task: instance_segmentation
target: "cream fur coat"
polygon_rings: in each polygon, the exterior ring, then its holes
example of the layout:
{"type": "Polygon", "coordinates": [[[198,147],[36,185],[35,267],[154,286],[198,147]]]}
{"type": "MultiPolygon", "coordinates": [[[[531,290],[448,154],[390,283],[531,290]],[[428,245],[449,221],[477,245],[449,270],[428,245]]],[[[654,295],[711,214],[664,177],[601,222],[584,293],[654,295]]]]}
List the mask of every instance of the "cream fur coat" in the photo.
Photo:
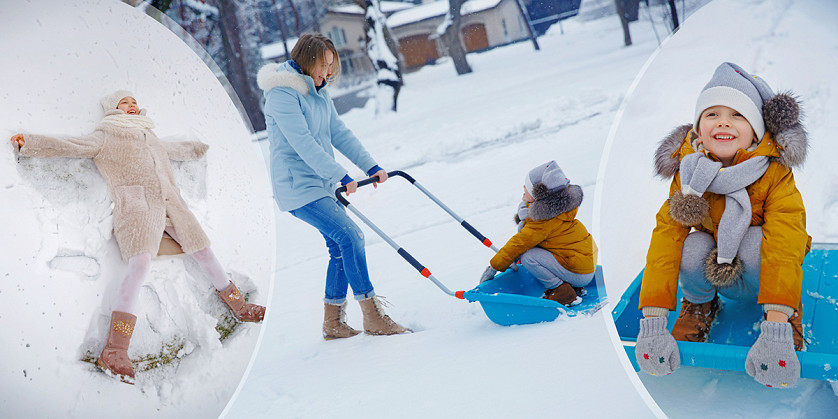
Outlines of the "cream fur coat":
{"type": "Polygon", "coordinates": [[[105,118],[92,134],[77,138],[56,138],[42,135],[24,134],[24,146],[20,148],[21,155],[35,157],[61,157],[92,158],[107,184],[114,203],[113,232],[125,262],[133,256],[147,252],[157,255],[168,216],[177,233],[178,240],[185,253],[190,254],[208,247],[210,242],[193,213],[188,209],[175,182],[170,160],[181,161],[200,159],[210,146],[199,142],[161,142],[148,125],[130,124],[122,126],[104,122],[110,117],[130,118],[117,109],[106,112],[105,118]]]}

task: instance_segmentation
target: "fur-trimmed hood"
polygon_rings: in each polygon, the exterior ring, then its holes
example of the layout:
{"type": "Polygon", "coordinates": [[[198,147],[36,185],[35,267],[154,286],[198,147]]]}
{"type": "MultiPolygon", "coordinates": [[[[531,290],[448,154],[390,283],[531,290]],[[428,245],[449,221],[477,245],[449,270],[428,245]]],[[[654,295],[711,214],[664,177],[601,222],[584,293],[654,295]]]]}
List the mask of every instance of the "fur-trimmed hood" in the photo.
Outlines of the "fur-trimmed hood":
{"type": "Polygon", "coordinates": [[[533,191],[532,195],[535,200],[529,207],[528,218],[536,221],[540,221],[550,219],[579,207],[583,199],[583,189],[578,185],[571,184],[566,187],[551,191],[542,183],[537,183],[533,185],[533,191]]]}
{"type": "Polygon", "coordinates": [[[277,87],[289,87],[297,91],[302,95],[306,95],[309,91],[314,89],[313,79],[311,77],[298,73],[287,61],[283,63],[269,63],[263,66],[257,73],[257,84],[259,88],[266,92],[277,87]]]}

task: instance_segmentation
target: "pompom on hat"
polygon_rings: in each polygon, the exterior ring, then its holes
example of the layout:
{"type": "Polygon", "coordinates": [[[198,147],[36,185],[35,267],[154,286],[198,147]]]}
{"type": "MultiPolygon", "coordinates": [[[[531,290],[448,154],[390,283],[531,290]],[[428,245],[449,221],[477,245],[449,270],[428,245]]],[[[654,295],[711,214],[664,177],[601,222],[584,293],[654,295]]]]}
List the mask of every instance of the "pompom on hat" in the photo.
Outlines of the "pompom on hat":
{"type": "Polygon", "coordinates": [[[118,90],[108,95],[107,95],[100,99],[100,103],[104,111],[106,112],[110,110],[116,109],[121,99],[127,97],[135,97],[132,92],[125,90],[118,90]]]}
{"type": "Polygon", "coordinates": [[[534,196],[533,186],[539,183],[543,184],[549,191],[554,191],[560,188],[566,187],[570,182],[558,164],[554,160],[541,165],[533,169],[525,176],[524,185],[527,191],[534,196]]]}
{"type": "Polygon", "coordinates": [[[695,110],[693,130],[697,132],[699,119],[703,111],[712,106],[726,106],[739,112],[746,118],[753,128],[758,140],[762,138],[767,130],[776,136],[782,132],[799,124],[799,105],[795,98],[785,93],[775,94],[766,81],[759,77],[748,73],[741,67],[733,63],[726,62],[718,66],[709,82],[705,85],[698,97],[695,110]]]}

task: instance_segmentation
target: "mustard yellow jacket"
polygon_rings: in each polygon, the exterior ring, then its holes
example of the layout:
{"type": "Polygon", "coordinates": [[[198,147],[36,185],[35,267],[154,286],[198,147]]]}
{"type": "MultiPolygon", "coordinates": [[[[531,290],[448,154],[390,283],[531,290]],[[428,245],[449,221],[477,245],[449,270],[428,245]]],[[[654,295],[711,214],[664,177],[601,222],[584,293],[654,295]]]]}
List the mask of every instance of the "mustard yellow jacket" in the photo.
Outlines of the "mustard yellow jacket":
{"type": "Polygon", "coordinates": [[[580,274],[586,274],[594,272],[596,268],[596,246],[593,238],[582,223],[575,219],[578,207],[549,219],[537,221],[529,218],[525,221],[523,228],[508,241],[490,261],[491,266],[496,270],[503,271],[526,251],[537,246],[550,251],[562,266],[572,272],[580,274]]]}
{"type": "MultiPolygon", "coordinates": [[[[761,244],[760,286],[758,298],[758,304],[782,304],[796,309],[800,302],[802,278],[802,263],[811,246],[811,238],[806,231],[806,216],[802,198],[796,187],[792,170],[784,165],[779,146],[770,133],[766,133],[757,147],[751,150],[740,150],[734,157],[733,165],[755,156],[769,156],[770,163],[764,175],[746,188],[750,198],[752,210],[751,226],[762,226],[763,237],[761,244]]],[[[679,271],[683,243],[690,230],[671,218],[668,199],[663,204],[656,217],[657,224],[653,232],[642,281],[639,307],[660,307],[675,310],[679,271]]],[[[718,227],[725,208],[725,196],[707,192],[702,195],[710,205],[709,214],[696,229],[711,234],[717,239],[718,227]]],[[[691,132],[687,132],[676,148],[671,146],[676,142],[665,140],[658,151],[658,156],[671,150],[670,157],[679,161],[688,154],[697,152],[698,145],[691,142],[691,132]]],[[[681,190],[680,173],[676,171],[673,176],[669,197],[681,190]]],[[[711,159],[718,160],[711,154],[701,150],[711,159]]]]}

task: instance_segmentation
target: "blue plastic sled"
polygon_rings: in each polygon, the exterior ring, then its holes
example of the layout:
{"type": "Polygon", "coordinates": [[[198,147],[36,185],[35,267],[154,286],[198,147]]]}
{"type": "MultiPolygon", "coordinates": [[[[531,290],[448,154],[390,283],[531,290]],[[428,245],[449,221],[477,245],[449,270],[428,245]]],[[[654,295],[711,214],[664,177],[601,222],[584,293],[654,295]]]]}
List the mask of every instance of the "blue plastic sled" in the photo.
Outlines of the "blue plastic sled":
{"type": "Polygon", "coordinates": [[[599,310],[605,304],[606,298],[601,266],[597,266],[594,279],[585,288],[587,292],[580,304],[571,307],[567,307],[554,301],[541,298],[545,290],[544,286],[529,273],[523,266],[519,266],[518,273],[510,269],[497,275],[494,279],[483,283],[469,291],[462,292],[461,297],[471,302],[479,302],[486,316],[493,322],[504,326],[536,323],[553,321],[561,314],[572,317],[584,314],[592,314],[599,310]]]}
{"type": "MultiPolygon", "coordinates": [[[[801,377],[835,382],[838,377],[838,244],[816,243],[804,260],[802,292],[804,337],[807,342],[805,350],[797,353],[801,366],[801,377]]],[[[759,323],[763,316],[760,305],[752,303],[742,303],[722,298],[723,304],[706,343],[677,342],[680,352],[682,365],[744,372],[747,353],[759,335],[759,323]]],[[[634,347],[639,330],[639,320],[643,317],[638,305],[642,270],[623,295],[612,314],[625,350],[635,369],[639,370],[635,357],[634,347]]],[[[670,331],[677,318],[677,311],[669,314],[670,331]]],[[[681,293],[679,289],[677,310],[680,310],[681,293]]]]}
{"type": "MultiPolygon", "coordinates": [[[[341,195],[347,188],[343,186],[334,191],[336,199],[374,231],[423,276],[427,278],[448,295],[471,302],[479,302],[487,316],[494,322],[501,325],[531,324],[555,320],[562,313],[572,317],[597,311],[605,304],[605,292],[601,267],[597,267],[594,278],[586,288],[587,294],[579,305],[568,308],[556,302],[540,298],[546,289],[524,268],[519,266],[518,272],[509,270],[469,291],[452,291],[441,282],[423,265],[358,210],[345,198],[341,195]]],[[[461,217],[456,214],[412,177],[403,171],[390,171],[387,176],[404,178],[460,223],[460,225],[486,246],[497,252],[498,250],[490,241],[461,217]]],[[[372,184],[379,179],[372,177],[358,182],[358,187],[372,184]]]]}

